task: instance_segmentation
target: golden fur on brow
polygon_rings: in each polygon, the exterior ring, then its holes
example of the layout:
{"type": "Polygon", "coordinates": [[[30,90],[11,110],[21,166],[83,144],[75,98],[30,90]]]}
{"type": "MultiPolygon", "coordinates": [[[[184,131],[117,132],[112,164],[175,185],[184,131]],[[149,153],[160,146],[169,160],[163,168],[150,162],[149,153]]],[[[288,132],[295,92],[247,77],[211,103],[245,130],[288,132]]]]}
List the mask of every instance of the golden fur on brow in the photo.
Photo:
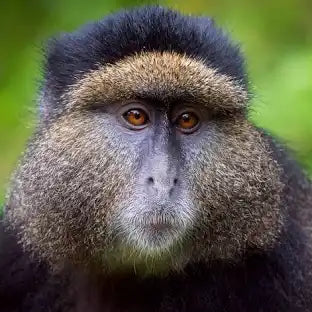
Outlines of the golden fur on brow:
{"type": "Polygon", "coordinates": [[[247,91],[235,81],[231,77],[218,73],[216,69],[207,67],[202,61],[172,52],[146,52],[127,57],[117,63],[100,66],[95,70],[88,73],[74,85],[70,87],[64,98],[69,98],[69,103],[75,106],[96,101],[109,102],[140,97],[153,97],[161,100],[181,98],[186,99],[195,100],[206,105],[211,105],[211,108],[224,111],[234,111],[244,109],[248,96],[247,91]]]}

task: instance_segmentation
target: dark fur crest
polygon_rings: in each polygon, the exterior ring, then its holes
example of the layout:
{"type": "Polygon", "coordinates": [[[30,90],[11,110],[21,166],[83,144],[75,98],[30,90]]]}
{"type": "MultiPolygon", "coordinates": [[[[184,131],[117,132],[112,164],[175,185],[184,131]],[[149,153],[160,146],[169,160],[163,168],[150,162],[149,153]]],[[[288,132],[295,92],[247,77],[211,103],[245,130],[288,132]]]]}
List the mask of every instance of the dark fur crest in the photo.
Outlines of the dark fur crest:
{"type": "Polygon", "coordinates": [[[145,7],[128,11],[123,11],[106,17],[102,20],[86,26],[74,33],[64,34],[58,39],[51,40],[48,50],[48,56],[46,65],[47,77],[47,84],[57,97],[63,93],[65,87],[74,83],[84,73],[97,68],[99,64],[113,63],[127,56],[144,51],[172,51],[202,60],[208,65],[216,69],[221,73],[232,77],[247,89],[247,78],[244,71],[244,62],[237,45],[233,44],[221,30],[215,27],[213,21],[205,17],[197,17],[185,16],[175,11],[156,6],[154,7],[145,7]]]}

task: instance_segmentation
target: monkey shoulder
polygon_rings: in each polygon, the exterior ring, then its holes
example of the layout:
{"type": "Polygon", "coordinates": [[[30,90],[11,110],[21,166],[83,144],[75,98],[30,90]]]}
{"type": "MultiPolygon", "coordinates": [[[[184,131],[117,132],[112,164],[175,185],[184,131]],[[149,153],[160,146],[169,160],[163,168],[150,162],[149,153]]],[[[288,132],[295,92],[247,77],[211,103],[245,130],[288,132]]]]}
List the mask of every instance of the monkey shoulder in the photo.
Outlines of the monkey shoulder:
{"type": "Polygon", "coordinates": [[[0,222],[0,311],[4,312],[23,311],[41,312],[42,311],[63,311],[64,307],[68,304],[62,293],[66,288],[66,279],[58,279],[50,274],[46,265],[39,261],[33,259],[26,253],[22,249],[17,242],[17,236],[5,227],[1,219],[0,222]]]}

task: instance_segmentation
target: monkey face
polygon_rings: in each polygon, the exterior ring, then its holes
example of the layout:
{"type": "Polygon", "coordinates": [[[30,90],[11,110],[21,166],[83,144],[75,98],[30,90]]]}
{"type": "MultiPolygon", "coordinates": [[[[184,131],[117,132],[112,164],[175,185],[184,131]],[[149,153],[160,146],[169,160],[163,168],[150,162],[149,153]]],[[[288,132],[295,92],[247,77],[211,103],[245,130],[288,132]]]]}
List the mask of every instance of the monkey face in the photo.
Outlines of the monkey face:
{"type": "Polygon", "coordinates": [[[283,215],[280,209],[280,195],[282,186],[279,180],[280,171],[270,154],[270,150],[263,136],[245,118],[246,91],[231,79],[198,61],[175,53],[148,52],[129,57],[113,65],[106,65],[88,73],[61,97],[64,107],[55,119],[39,128],[17,173],[6,215],[19,230],[23,244],[54,264],[66,261],[88,264],[93,263],[107,270],[130,268],[137,264],[139,270],[163,271],[182,268],[186,263],[194,261],[208,261],[212,259],[234,260],[248,250],[268,248],[273,245],[281,227],[283,215]]]}

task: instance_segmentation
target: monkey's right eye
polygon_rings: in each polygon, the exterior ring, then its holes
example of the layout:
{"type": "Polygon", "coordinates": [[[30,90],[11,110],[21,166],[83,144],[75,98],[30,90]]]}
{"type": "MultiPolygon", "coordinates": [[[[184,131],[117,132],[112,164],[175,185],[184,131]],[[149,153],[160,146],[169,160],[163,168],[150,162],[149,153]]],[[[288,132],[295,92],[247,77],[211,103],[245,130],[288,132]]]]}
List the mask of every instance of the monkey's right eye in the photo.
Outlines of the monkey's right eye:
{"type": "Polygon", "coordinates": [[[129,110],[123,114],[123,117],[128,124],[133,128],[140,129],[144,128],[147,124],[149,120],[147,113],[144,110],[140,109],[131,109],[129,110]]]}

